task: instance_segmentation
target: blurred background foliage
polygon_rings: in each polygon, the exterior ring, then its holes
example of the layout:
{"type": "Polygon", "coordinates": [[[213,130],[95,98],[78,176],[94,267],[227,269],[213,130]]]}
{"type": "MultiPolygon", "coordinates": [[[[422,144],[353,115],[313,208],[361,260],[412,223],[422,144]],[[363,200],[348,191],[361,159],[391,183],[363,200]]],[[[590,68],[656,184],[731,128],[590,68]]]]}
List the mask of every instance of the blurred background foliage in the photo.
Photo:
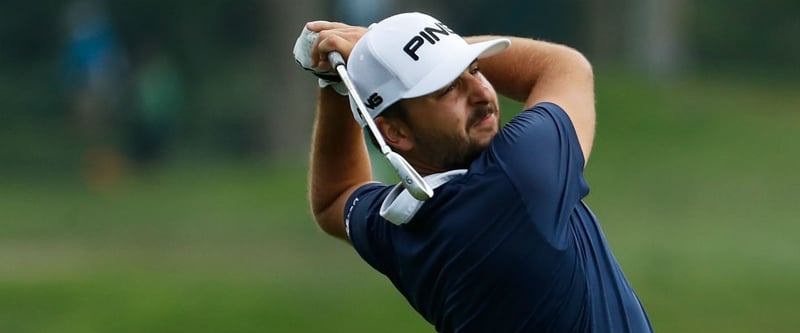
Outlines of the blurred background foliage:
{"type": "MultiPolygon", "coordinates": [[[[349,247],[318,232],[307,211],[305,173],[315,96],[315,80],[296,66],[290,52],[304,22],[324,18],[364,25],[395,12],[417,10],[436,16],[462,34],[516,34],[565,43],[583,51],[596,67],[599,135],[586,174],[594,190],[588,199],[599,216],[613,249],[650,313],[657,332],[791,332],[798,328],[800,264],[800,222],[793,210],[799,189],[797,145],[800,126],[800,38],[800,2],[784,0],[642,0],[532,1],[248,0],[166,1],[36,0],[0,2],[0,332],[273,332],[432,331],[380,275],[369,269],[349,247]]],[[[520,106],[504,101],[505,120],[520,106]]],[[[386,175],[384,161],[375,159],[376,175],[386,175]]]]}

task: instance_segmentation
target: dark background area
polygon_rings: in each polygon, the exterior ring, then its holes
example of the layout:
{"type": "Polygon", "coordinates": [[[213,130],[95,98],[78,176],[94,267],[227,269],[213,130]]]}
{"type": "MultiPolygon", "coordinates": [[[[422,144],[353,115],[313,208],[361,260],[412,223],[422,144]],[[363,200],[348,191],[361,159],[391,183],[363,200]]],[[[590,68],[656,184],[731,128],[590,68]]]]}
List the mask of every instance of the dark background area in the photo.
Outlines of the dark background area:
{"type": "MultiPolygon", "coordinates": [[[[0,1],[0,332],[433,332],[382,276],[368,268],[348,246],[321,233],[311,220],[306,199],[307,160],[317,81],[295,64],[290,50],[305,21],[323,19],[365,24],[396,12],[415,10],[433,14],[461,34],[514,34],[565,43],[583,52],[595,66],[598,127],[593,155],[585,173],[593,191],[587,199],[599,217],[613,250],[660,332],[791,332],[797,329],[800,270],[800,224],[794,210],[800,189],[800,159],[796,153],[800,130],[800,2],[784,0],[749,1],[626,0],[598,1],[311,1],[245,0],[173,1],[0,1]]],[[[381,157],[372,161],[378,178],[393,182],[381,157]]],[[[504,121],[512,117],[521,105],[504,100],[504,121]]]]}

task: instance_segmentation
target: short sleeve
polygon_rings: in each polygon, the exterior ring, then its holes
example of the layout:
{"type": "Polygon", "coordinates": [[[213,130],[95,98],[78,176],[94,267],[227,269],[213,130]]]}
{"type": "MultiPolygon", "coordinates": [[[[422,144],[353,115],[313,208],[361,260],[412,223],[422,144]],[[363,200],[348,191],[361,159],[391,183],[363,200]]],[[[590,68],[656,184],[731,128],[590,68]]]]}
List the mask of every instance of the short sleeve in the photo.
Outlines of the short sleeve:
{"type": "Polygon", "coordinates": [[[588,193],[589,189],[583,177],[584,159],[577,135],[569,117],[558,105],[550,103],[540,103],[515,117],[500,131],[490,147],[490,154],[497,162],[509,178],[522,198],[527,210],[543,234],[552,236],[551,240],[561,242],[566,240],[566,223],[572,210],[588,193]]]}
{"type": "Polygon", "coordinates": [[[394,226],[383,219],[379,214],[380,206],[392,187],[384,184],[372,183],[363,186],[356,190],[348,199],[344,212],[348,235],[354,248],[365,261],[376,270],[385,274],[385,264],[380,260],[391,257],[385,252],[391,250],[390,228],[394,226]]]}

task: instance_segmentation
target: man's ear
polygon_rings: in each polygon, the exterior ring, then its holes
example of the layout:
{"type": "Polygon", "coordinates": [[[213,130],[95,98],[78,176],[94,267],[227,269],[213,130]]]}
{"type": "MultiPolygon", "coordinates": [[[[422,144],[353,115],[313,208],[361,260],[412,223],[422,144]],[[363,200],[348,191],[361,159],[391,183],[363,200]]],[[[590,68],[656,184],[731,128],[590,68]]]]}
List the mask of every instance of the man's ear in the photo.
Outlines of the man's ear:
{"type": "Polygon", "coordinates": [[[405,123],[396,119],[387,119],[383,117],[378,117],[374,120],[377,126],[387,144],[394,150],[403,152],[410,151],[414,145],[413,137],[409,128],[405,123]]]}

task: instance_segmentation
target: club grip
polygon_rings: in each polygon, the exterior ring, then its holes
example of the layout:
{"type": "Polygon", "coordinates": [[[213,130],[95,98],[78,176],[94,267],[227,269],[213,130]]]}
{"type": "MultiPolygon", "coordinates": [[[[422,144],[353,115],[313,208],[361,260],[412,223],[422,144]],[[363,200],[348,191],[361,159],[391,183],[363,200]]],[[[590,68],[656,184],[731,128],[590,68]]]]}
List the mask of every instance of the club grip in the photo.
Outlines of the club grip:
{"type": "Polygon", "coordinates": [[[337,51],[333,51],[329,53],[328,54],[328,60],[331,65],[331,67],[335,69],[340,65],[345,65],[345,62],[342,55],[337,51]]]}

